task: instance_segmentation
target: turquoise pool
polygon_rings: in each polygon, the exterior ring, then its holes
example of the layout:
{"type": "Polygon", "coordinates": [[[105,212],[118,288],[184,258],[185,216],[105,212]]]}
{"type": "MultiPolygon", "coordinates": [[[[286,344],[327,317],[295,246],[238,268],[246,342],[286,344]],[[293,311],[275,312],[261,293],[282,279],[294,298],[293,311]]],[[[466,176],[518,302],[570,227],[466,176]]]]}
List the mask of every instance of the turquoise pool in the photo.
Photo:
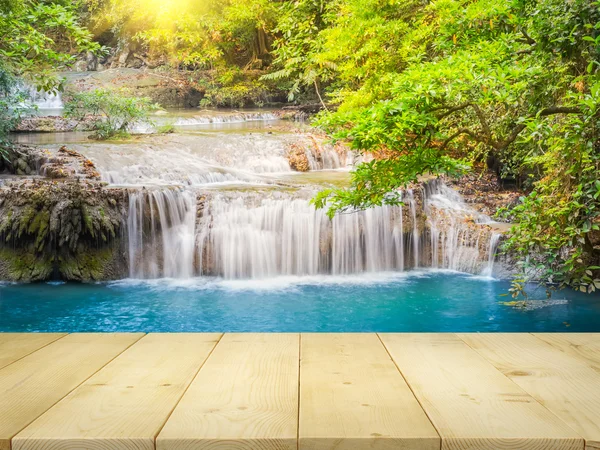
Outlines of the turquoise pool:
{"type": "Polygon", "coordinates": [[[23,285],[5,284],[0,286],[0,332],[81,332],[104,331],[186,332],[219,331],[258,332],[435,332],[600,331],[600,296],[582,294],[571,291],[556,292],[548,302],[543,290],[539,288],[526,308],[516,308],[504,305],[509,282],[451,272],[422,271],[424,272],[384,273],[346,277],[278,278],[252,281],[229,281],[207,278],[147,281],[125,280],[111,283],[91,284],[52,283],[23,285]]]}

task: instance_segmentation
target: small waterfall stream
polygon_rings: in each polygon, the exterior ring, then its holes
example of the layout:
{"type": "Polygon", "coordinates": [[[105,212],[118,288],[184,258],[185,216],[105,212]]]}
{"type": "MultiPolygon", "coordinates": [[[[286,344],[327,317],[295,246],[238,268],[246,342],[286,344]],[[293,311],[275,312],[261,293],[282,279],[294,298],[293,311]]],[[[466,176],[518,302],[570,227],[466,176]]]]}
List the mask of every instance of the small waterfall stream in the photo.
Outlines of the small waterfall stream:
{"type": "Polygon", "coordinates": [[[196,197],[194,193],[188,190],[170,189],[157,189],[145,190],[131,191],[129,197],[129,212],[127,221],[129,262],[129,274],[131,278],[156,278],[160,277],[181,278],[188,278],[194,275],[195,224],[196,218],[196,197]]]}
{"type": "Polygon", "coordinates": [[[38,109],[43,110],[56,110],[63,109],[64,105],[62,99],[62,94],[59,92],[53,93],[41,91],[41,93],[32,87],[27,87],[31,101],[38,109]]]}

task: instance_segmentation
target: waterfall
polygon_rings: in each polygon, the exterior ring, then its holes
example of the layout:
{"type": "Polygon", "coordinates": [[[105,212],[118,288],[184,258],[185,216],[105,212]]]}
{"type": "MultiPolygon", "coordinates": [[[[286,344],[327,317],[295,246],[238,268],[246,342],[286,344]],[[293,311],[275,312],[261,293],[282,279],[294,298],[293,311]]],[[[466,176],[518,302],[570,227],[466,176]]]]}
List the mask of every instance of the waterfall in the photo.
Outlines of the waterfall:
{"type": "Polygon", "coordinates": [[[127,221],[129,260],[129,275],[133,278],[156,278],[160,277],[187,278],[194,276],[195,223],[196,219],[196,197],[192,192],[174,188],[168,189],[137,190],[129,193],[129,212],[127,221]]]}
{"type": "Polygon", "coordinates": [[[29,96],[33,104],[37,106],[38,109],[42,110],[59,109],[63,109],[64,105],[62,100],[62,96],[60,92],[55,93],[43,92],[45,91],[38,92],[35,88],[31,87],[27,90],[29,90],[29,96]]]}
{"type": "Polygon", "coordinates": [[[489,277],[493,276],[493,270],[496,254],[496,252],[501,235],[500,233],[492,233],[489,243],[488,258],[487,265],[482,272],[481,275],[489,277]]]}
{"type": "Polygon", "coordinates": [[[176,126],[190,126],[212,124],[220,124],[237,123],[257,121],[274,121],[279,119],[274,113],[264,112],[248,112],[228,113],[220,115],[216,115],[212,112],[207,114],[197,114],[192,117],[185,117],[177,119],[174,124],[176,126]]]}
{"type": "Polygon", "coordinates": [[[412,238],[412,247],[414,262],[414,267],[417,268],[419,267],[419,259],[420,255],[419,250],[419,234],[417,217],[416,208],[417,208],[413,190],[407,190],[407,199],[409,204],[412,220],[413,227],[412,238]]]}
{"type": "Polygon", "coordinates": [[[201,272],[231,278],[257,278],[282,275],[344,274],[390,270],[401,270],[403,266],[402,250],[401,209],[390,207],[376,208],[353,214],[338,215],[331,222],[323,210],[317,210],[304,199],[269,198],[261,199],[255,196],[240,197],[233,199],[223,196],[218,196],[207,202],[199,232],[198,259],[205,262],[201,272]]]}
{"type": "Polygon", "coordinates": [[[128,223],[130,276],[137,278],[176,277],[185,278],[197,275],[219,276],[229,279],[262,278],[284,275],[302,276],[323,274],[342,275],[368,272],[399,271],[416,268],[440,268],[475,273],[490,271],[499,236],[484,224],[490,219],[475,212],[457,193],[439,181],[425,183],[422,190],[405,191],[405,206],[385,206],[338,215],[331,221],[322,210],[317,210],[300,194],[233,191],[213,194],[202,200],[200,207],[196,207],[197,197],[191,189],[171,188],[131,190],[128,223]]]}
{"type": "Polygon", "coordinates": [[[432,251],[432,267],[440,267],[470,273],[477,273],[481,262],[482,250],[492,245],[481,241],[491,241],[489,228],[481,225],[492,221],[489,217],[479,213],[464,202],[459,193],[438,180],[434,180],[424,184],[424,207],[430,238],[430,244],[432,251]]]}

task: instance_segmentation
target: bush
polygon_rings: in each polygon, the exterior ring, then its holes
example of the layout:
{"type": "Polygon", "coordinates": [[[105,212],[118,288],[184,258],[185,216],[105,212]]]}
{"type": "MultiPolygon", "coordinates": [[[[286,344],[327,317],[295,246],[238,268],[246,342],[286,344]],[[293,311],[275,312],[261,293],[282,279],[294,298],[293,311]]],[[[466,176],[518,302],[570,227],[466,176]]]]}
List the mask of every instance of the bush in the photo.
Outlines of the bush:
{"type": "Polygon", "coordinates": [[[6,157],[7,149],[10,145],[8,138],[8,134],[16,126],[20,119],[21,115],[29,109],[29,98],[28,93],[19,88],[18,79],[0,65],[0,160],[6,157]]]}
{"type": "Polygon", "coordinates": [[[200,104],[201,107],[221,107],[240,108],[250,106],[254,106],[261,107],[271,102],[274,97],[281,96],[282,91],[277,88],[275,83],[261,80],[260,77],[263,72],[257,71],[243,71],[239,69],[234,68],[226,70],[218,70],[213,72],[208,78],[198,80],[198,87],[206,93],[200,104]]]}
{"type": "Polygon", "coordinates": [[[155,128],[157,129],[155,130],[157,134],[170,134],[175,132],[176,130],[174,124],[170,123],[159,126],[155,128]]]}
{"type": "Polygon", "coordinates": [[[149,98],[141,98],[130,96],[124,91],[117,92],[105,89],[98,89],[93,91],[73,93],[68,96],[65,108],[65,116],[81,121],[90,119],[96,132],[94,137],[100,140],[127,136],[134,125],[146,124],[153,125],[148,115],[152,111],[158,109],[158,105],[152,103],[149,98]]]}

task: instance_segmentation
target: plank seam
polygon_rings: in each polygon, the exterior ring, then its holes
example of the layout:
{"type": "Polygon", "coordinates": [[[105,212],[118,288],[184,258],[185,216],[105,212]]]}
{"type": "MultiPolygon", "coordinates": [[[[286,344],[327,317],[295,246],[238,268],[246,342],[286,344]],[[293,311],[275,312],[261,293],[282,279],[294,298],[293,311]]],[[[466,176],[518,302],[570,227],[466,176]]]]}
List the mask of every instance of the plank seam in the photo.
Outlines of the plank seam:
{"type": "MultiPolygon", "coordinates": [[[[111,363],[117,358],[134,345],[147,335],[146,333],[142,333],[140,337],[127,346],[120,352],[91,374],[87,377],[80,383],[68,392],[39,415],[33,419],[17,432],[10,438],[10,446],[11,450],[13,450],[13,438],[19,434],[28,427],[34,422],[49,411],[60,402],[81,386],[105,367],[111,363]]],[[[76,333],[67,334],[67,335],[76,334],[76,333]]],[[[136,334],[135,332],[130,334],[136,334]]],[[[111,334],[109,333],[103,333],[106,334],[111,334]]],[[[58,341],[53,341],[53,343],[58,341]]]]}
{"type": "Polygon", "coordinates": [[[203,367],[209,359],[212,354],[221,341],[225,333],[221,333],[215,344],[199,367],[190,381],[183,391],[180,397],[177,401],[172,409],[167,416],[155,435],[153,441],[154,449],[156,450],[157,446],[157,439],[171,417],[177,407],[197,377],[203,367]]]}
{"type": "MultiPolygon", "coordinates": [[[[536,397],[523,387],[518,384],[511,378],[506,375],[500,370],[489,360],[482,354],[474,348],[467,343],[458,333],[454,335],[456,335],[458,339],[466,345],[484,360],[488,363],[497,371],[519,389],[526,393],[529,397],[546,410],[553,416],[576,434],[582,440],[583,446],[584,449],[586,445],[586,440],[583,436],[557,415],[545,405],[539,401],[536,397]]],[[[555,348],[543,340],[537,339],[552,348],[555,348]]],[[[470,333],[473,334],[483,334],[478,332],[476,333],[470,333]]],[[[526,334],[533,335],[532,333],[521,333],[526,334]]],[[[492,333],[483,333],[486,334],[494,334],[492,333]]],[[[468,333],[460,333],[463,334],[470,334],[468,333]]]]}
{"type": "Polygon", "coordinates": [[[69,335],[69,333],[64,333],[64,334],[40,347],[30,352],[15,360],[4,366],[0,367],[0,370],[2,370],[9,366],[34,353],[48,346],[69,335]]]}
{"type": "Polygon", "coordinates": [[[380,333],[375,333],[378,339],[382,345],[390,359],[403,379],[413,395],[413,396],[421,408],[434,429],[438,435],[440,444],[440,450],[444,449],[443,448],[443,438],[441,434],[437,428],[434,422],[421,402],[415,393],[412,387],[404,375],[402,371],[394,359],[386,346],[384,342],[381,338],[380,333]]]}

